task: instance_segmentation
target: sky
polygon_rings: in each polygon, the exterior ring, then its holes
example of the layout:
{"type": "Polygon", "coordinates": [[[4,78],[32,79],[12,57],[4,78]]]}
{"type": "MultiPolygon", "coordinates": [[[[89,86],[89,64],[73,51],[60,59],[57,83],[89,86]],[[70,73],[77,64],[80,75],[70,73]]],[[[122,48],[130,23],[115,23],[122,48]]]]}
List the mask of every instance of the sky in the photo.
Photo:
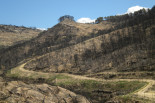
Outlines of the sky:
{"type": "Polygon", "coordinates": [[[0,24],[2,24],[22,26],[30,27],[43,28],[47,29],[57,24],[58,22],[59,17],[66,15],[69,15],[74,16],[75,21],[82,22],[89,21],[87,22],[94,21],[96,18],[101,17],[122,14],[126,13],[131,12],[138,9],[142,7],[148,8],[152,8],[155,4],[155,0],[0,0],[0,24]]]}

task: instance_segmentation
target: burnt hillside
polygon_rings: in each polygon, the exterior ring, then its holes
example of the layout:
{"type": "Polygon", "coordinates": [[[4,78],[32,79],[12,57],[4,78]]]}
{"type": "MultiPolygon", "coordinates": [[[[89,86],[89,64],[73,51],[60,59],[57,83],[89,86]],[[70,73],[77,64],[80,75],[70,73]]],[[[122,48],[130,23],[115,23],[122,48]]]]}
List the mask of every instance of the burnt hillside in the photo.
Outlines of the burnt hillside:
{"type": "Polygon", "coordinates": [[[18,44],[31,39],[32,38],[36,37],[41,31],[42,33],[42,31],[37,29],[33,27],[32,29],[32,27],[30,28],[22,26],[8,25],[0,25],[0,48],[1,50],[5,48],[7,48],[14,45],[18,44]]]}
{"type": "Polygon", "coordinates": [[[24,59],[36,56],[43,55],[50,52],[67,47],[71,45],[74,45],[90,38],[92,38],[92,33],[96,33],[99,30],[107,29],[111,28],[111,23],[105,23],[105,25],[106,26],[100,26],[104,24],[98,24],[94,25],[88,24],[80,24],[66,20],[58,24],[51,28],[46,31],[41,32],[38,36],[30,40],[23,43],[18,44],[4,50],[3,51],[0,56],[1,57],[0,61],[1,67],[9,69],[10,68],[15,66],[24,59]]]}
{"type": "Polygon", "coordinates": [[[118,17],[116,16],[108,18],[104,21],[98,24],[81,24],[71,21],[64,21],[51,28],[46,31],[41,33],[35,38],[31,40],[11,47],[5,50],[0,56],[0,62],[1,68],[5,69],[9,69],[18,65],[22,61],[28,58],[34,58],[28,62],[25,66],[25,68],[33,70],[49,72],[60,72],[83,73],[93,72],[110,71],[150,71],[154,70],[155,64],[154,56],[155,42],[154,43],[155,35],[155,12],[153,7],[152,9],[144,13],[140,11],[132,15],[127,15],[129,16],[123,15],[118,17]]]}

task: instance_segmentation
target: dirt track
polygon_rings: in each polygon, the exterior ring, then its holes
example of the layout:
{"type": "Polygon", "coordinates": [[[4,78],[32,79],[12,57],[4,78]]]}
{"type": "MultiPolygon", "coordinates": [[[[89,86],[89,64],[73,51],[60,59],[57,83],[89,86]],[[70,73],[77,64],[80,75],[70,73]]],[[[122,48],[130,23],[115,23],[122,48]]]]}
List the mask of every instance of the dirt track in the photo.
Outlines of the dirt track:
{"type": "MultiPolygon", "coordinates": [[[[148,90],[151,88],[152,88],[153,85],[155,85],[155,80],[147,79],[115,79],[109,80],[94,78],[87,77],[78,75],[69,74],[65,73],[61,73],[62,74],[68,76],[69,76],[76,79],[88,80],[92,80],[105,82],[106,80],[106,82],[119,81],[135,81],[148,82],[148,84],[147,85],[143,87],[131,94],[132,95],[136,95],[142,98],[151,99],[149,100],[154,100],[155,98],[155,91],[153,92],[148,90]]],[[[11,74],[15,74],[15,73],[19,72],[21,77],[23,76],[23,77],[27,76],[25,77],[32,75],[36,75],[36,77],[39,77],[48,78],[53,75],[60,74],[60,73],[47,73],[33,71],[25,70],[24,67],[24,65],[27,63],[23,64],[17,67],[12,69],[11,72],[11,74]]]]}
{"type": "Polygon", "coordinates": [[[148,90],[151,88],[152,88],[153,85],[155,85],[155,81],[153,80],[142,80],[148,82],[149,84],[135,93],[136,95],[146,98],[153,100],[155,100],[155,91],[153,92],[148,90]]]}

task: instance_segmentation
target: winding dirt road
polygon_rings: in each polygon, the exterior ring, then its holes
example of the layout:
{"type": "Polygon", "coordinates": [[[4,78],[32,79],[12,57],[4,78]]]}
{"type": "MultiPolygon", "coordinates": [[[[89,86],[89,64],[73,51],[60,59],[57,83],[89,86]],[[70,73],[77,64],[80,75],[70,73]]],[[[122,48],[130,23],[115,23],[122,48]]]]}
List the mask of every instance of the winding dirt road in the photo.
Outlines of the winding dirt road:
{"type": "Polygon", "coordinates": [[[150,90],[149,89],[153,88],[151,87],[155,85],[155,81],[153,80],[142,80],[148,82],[148,85],[147,85],[136,92],[135,94],[141,97],[147,98],[148,99],[155,100],[155,90],[154,92],[150,90]]]}
{"type": "Polygon", "coordinates": [[[105,82],[106,80],[106,82],[119,81],[135,81],[148,82],[148,84],[141,88],[137,90],[133,93],[129,94],[132,95],[136,95],[142,98],[150,99],[151,100],[155,100],[155,90],[154,92],[149,89],[151,89],[154,84],[155,86],[155,80],[147,79],[115,79],[109,80],[94,78],[88,77],[77,75],[70,74],[64,73],[47,73],[32,71],[24,69],[24,66],[26,63],[23,64],[17,67],[12,69],[11,72],[11,74],[14,74],[19,73],[17,74],[21,76],[19,77],[27,77],[32,76],[30,77],[35,76],[37,78],[41,77],[44,78],[48,79],[51,76],[59,74],[63,74],[63,75],[71,77],[75,79],[84,80],[92,80],[105,82]]]}

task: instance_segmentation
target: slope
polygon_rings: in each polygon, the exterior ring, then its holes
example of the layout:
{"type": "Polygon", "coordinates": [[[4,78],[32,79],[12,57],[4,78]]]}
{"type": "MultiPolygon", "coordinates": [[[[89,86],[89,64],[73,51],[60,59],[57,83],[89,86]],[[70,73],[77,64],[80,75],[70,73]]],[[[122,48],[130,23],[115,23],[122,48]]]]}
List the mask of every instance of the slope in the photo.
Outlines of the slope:
{"type": "Polygon", "coordinates": [[[21,79],[27,78],[34,79],[35,77],[35,81],[36,80],[40,78],[44,78],[45,80],[49,80],[51,84],[54,80],[56,83],[56,85],[60,83],[65,84],[65,80],[67,82],[72,81],[74,83],[73,81],[77,81],[77,82],[81,80],[90,80],[97,81],[105,83],[119,82],[123,81],[122,82],[126,81],[129,82],[135,81],[142,82],[146,82],[148,83],[140,88],[138,88],[134,91],[127,94],[123,96],[133,96],[135,95],[139,97],[139,98],[143,98],[148,99],[152,101],[155,99],[155,92],[149,91],[148,91],[155,83],[155,81],[150,79],[113,79],[109,80],[97,78],[85,77],[86,76],[75,75],[64,73],[45,73],[33,71],[26,70],[25,71],[24,66],[27,63],[23,64],[15,68],[14,68],[9,72],[8,72],[6,76],[9,77],[15,77],[16,74],[16,78],[21,79]],[[55,76],[56,78],[53,78],[55,76]],[[52,77],[53,79],[51,79],[52,77]]]}
{"type": "Polygon", "coordinates": [[[36,37],[36,36],[42,31],[35,28],[29,28],[22,26],[5,25],[0,25],[0,48],[6,48],[16,44],[21,43],[32,38],[36,37]]]}
{"type": "MultiPolygon", "coordinates": [[[[77,43],[75,43],[72,45],[68,45],[68,43],[64,42],[64,46],[59,49],[45,53],[29,63],[24,67],[31,70],[34,70],[48,72],[66,72],[82,74],[86,73],[112,71],[154,71],[155,66],[154,63],[155,62],[154,55],[155,43],[154,41],[155,37],[154,32],[155,34],[155,21],[154,10],[151,11],[146,12],[144,11],[139,11],[132,15],[127,15],[112,17],[108,17],[111,18],[100,23],[100,27],[108,23],[112,25],[114,24],[111,28],[107,28],[102,30],[98,29],[96,32],[92,32],[90,36],[78,39],[70,39],[77,43]],[[117,22],[113,22],[114,19],[117,22]]],[[[74,22],[68,21],[60,24],[70,25],[69,26],[80,25],[81,27],[76,31],[76,35],[80,35],[84,36],[82,32],[78,32],[78,30],[85,31],[86,33],[90,31],[89,29],[84,27],[88,25],[91,28],[90,24],[78,24],[74,22]]],[[[73,32],[75,30],[69,29],[73,32]]],[[[93,25],[94,29],[96,24],[93,25]]]]}
{"type": "MultiPolygon", "coordinates": [[[[43,55],[28,63],[25,67],[26,68],[31,70],[35,70],[47,72],[62,72],[79,73],[81,74],[88,73],[111,71],[150,71],[154,70],[154,61],[152,48],[154,43],[152,38],[150,38],[154,35],[150,33],[142,34],[142,31],[140,30],[141,33],[133,32],[129,26],[129,28],[125,28],[117,30],[115,30],[107,34],[102,34],[101,36],[90,38],[92,39],[86,40],[75,45],[72,45],[43,55]],[[132,31],[129,33],[127,32],[132,31]]],[[[151,27],[145,28],[150,31],[154,30],[153,24],[151,27]]],[[[133,27],[136,29],[141,27],[140,25],[133,27]]]]}
{"type": "MultiPolygon", "coordinates": [[[[94,72],[115,71],[154,71],[154,66],[155,68],[154,61],[155,63],[154,54],[155,43],[154,41],[155,37],[154,32],[155,34],[155,21],[154,10],[147,13],[139,12],[137,13],[141,13],[137,16],[132,15],[128,18],[124,20],[124,19],[120,22],[114,22],[107,20],[102,22],[98,24],[80,24],[69,20],[65,20],[56,25],[48,30],[41,33],[35,38],[29,41],[11,47],[5,50],[0,56],[0,62],[1,68],[6,69],[6,70],[11,68],[17,66],[20,62],[29,58],[33,60],[25,65],[25,68],[33,70],[37,70],[47,72],[64,72],[79,73],[81,74],[94,72]]],[[[118,19],[123,17],[125,17],[121,15],[118,19]]]]}
{"type": "Polygon", "coordinates": [[[27,41],[23,43],[15,45],[9,48],[4,50],[0,55],[0,62],[1,68],[5,68],[8,69],[15,66],[21,61],[30,57],[32,57],[45,54],[46,53],[60,49],[71,45],[75,45],[76,44],[92,37],[92,32],[96,32],[99,30],[108,29],[106,28],[111,28],[112,23],[99,24],[92,25],[90,24],[80,24],[72,22],[64,21],[60,23],[51,28],[46,31],[42,32],[36,37],[29,41],[27,41]],[[105,26],[100,26],[103,25],[105,26]],[[68,23],[70,22],[70,24],[68,23]]]}

